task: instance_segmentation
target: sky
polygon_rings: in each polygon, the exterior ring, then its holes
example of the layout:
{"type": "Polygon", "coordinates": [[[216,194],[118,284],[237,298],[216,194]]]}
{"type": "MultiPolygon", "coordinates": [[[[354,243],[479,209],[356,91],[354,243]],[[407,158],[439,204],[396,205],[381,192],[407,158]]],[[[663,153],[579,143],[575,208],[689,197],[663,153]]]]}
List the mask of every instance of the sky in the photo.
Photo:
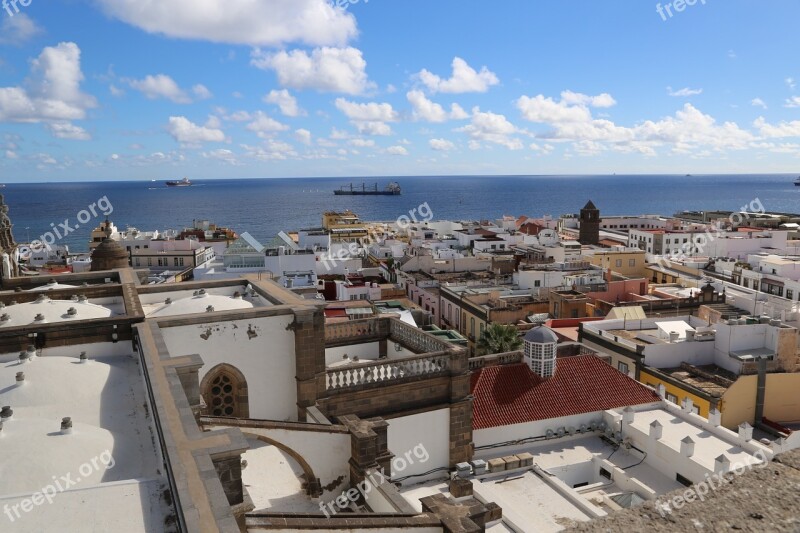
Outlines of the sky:
{"type": "Polygon", "coordinates": [[[496,2],[461,0],[0,0],[0,183],[27,182],[278,177],[449,175],[797,173],[800,168],[800,56],[796,28],[800,7],[796,0],[676,0],[658,3],[647,0],[504,0],[496,2]]]}

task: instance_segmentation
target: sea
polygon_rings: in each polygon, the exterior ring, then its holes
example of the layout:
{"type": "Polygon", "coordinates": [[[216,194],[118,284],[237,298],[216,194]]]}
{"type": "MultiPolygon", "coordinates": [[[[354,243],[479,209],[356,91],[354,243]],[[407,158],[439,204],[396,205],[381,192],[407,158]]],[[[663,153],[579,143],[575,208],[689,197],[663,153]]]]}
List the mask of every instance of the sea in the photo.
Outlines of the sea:
{"type": "Polygon", "coordinates": [[[604,215],[673,214],[685,210],[738,210],[753,205],[771,212],[800,212],[800,187],[794,186],[795,175],[665,175],[449,176],[383,177],[375,179],[349,178],[289,178],[196,180],[191,187],[166,188],[164,182],[132,181],[33,183],[9,183],[0,192],[5,196],[16,242],[27,242],[59,229],[57,243],[69,245],[71,253],[86,251],[91,230],[105,218],[104,211],[92,205],[104,207],[109,219],[121,228],[131,226],[143,231],[178,229],[191,226],[194,220],[208,220],[241,233],[246,231],[266,245],[280,232],[320,226],[323,211],[351,209],[364,220],[395,220],[402,216],[419,220],[430,213],[433,219],[475,220],[500,218],[505,215],[538,217],[577,213],[591,199],[604,215]],[[384,187],[390,181],[396,181],[403,187],[401,196],[334,196],[333,190],[349,184],[384,187]]]}

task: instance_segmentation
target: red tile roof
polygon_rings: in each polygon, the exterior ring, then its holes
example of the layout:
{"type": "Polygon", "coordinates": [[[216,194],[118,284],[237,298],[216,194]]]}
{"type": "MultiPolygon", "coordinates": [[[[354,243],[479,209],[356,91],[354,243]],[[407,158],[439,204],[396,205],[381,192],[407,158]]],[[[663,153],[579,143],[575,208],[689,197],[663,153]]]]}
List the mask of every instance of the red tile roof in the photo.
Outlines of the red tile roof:
{"type": "Polygon", "coordinates": [[[474,397],[473,426],[475,430],[562,417],[660,401],[657,393],[618,371],[594,355],[585,355],[557,359],[556,375],[549,379],[543,379],[531,371],[529,367],[523,363],[482,368],[472,374],[471,389],[474,397]]]}

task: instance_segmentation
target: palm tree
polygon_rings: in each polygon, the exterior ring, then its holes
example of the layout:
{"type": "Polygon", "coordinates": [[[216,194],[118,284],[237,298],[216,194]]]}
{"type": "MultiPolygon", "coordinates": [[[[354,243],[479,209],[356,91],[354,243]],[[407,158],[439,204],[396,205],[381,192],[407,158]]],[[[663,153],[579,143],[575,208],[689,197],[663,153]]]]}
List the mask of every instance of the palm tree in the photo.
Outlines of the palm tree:
{"type": "Polygon", "coordinates": [[[509,352],[520,349],[523,343],[519,336],[517,328],[513,326],[508,326],[498,323],[488,324],[477,344],[478,354],[485,355],[509,352]]]}

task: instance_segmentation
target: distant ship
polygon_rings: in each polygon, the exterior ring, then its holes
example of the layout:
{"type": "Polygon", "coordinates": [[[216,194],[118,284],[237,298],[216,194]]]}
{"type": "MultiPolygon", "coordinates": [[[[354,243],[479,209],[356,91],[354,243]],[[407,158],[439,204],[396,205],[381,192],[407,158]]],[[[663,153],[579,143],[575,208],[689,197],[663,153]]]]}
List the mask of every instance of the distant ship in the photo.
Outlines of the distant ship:
{"type": "Polygon", "coordinates": [[[395,182],[391,182],[382,190],[377,189],[379,184],[375,183],[374,187],[368,188],[363,182],[360,188],[354,187],[352,183],[347,186],[343,186],[339,189],[334,191],[335,195],[401,195],[401,187],[395,182]]]}
{"type": "Polygon", "coordinates": [[[800,186],[800,177],[799,177],[794,181],[794,185],[796,186],[800,186]]]}
{"type": "Polygon", "coordinates": [[[183,178],[182,180],[178,181],[168,181],[166,182],[166,186],[171,187],[180,187],[191,186],[192,182],[187,178],[183,178]]]}

